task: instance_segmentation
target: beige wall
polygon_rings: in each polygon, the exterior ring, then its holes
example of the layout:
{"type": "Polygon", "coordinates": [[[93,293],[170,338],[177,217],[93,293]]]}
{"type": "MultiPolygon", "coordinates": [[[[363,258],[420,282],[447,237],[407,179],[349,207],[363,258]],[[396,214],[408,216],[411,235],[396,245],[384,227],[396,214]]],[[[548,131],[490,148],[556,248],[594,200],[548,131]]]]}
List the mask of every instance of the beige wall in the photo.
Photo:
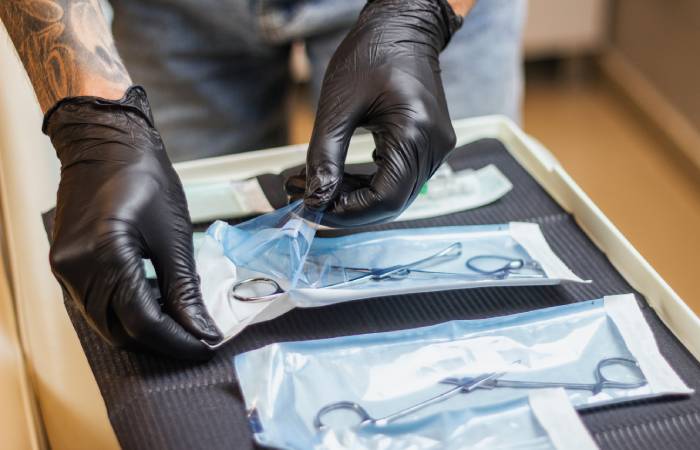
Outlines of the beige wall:
{"type": "Polygon", "coordinates": [[[37,426],[35,404],[25,369],[23,357],[19,347],[19,338],[16,327],[14,306],[10,290],[6,279],[4,263],[0,257],[0,417],[0,445],[3,449],[12,450],[22,450],[39,449],[41,444],[40,427],[37,426]]]}
{"type": "Polygon", "coordinates": [[[526,23],[524,34],[524,49],[526,57],[530,59],[536,59],[545,57],[564,57],[582,54],[597,53],[606,42],[608,27],[608,16],[610,0],[528,0],[528,19],[526,23]]]}
{"type": "MultiPolygon", "coordinates": [[[[49,247],[40,214],[54,205],[59,176],[59,165],[48,138],[40,132],[42,116],[29,82],[4,27],[0,23],[0,212],[3,240],[14,307],[13,314],[6,308],[0,310],[0,342],[18,334],[25,354],[27,378],[14,378],[14,382],[31,383],[51,449],[117,449],[117,442],[106,415],[106,410],[82,349],[63,305],[60,288],[51,274],[47,258],[49,247]],[[16,316],[17,333],[6,324],[11,316],[16,316]]],[[[6,414],[18,418],[29,415],[10,403],[0,390],[0,450],[10,449],[3,434],[6,414]]],[[[40,444],[41,434],[31,435],[35,424],[28,420],[26,429],[33,441],[40,444]]],[[[10,360],[11,353],[4,351],[0,354],[0,364],[10,360]]],[[[11,341],[9,349],[19,352],[18,344],[11,341]]],[[[11,427],[23,431],[14,422],[11,427]]],[[[26,448],[23,441],[18,441],[20,446],[26,448]]],[[[4,295],[0,284],[0,298],[4,295]]],[[[31,405],[25,400],[24,408],[31,405]]],[[[27,439],[18,434],[17,439],[27,439]]],[[[2,365],[3,374],[8,373],[2,365]]]]}
{"type": "Polygon", "coordinates": [[[693,124],[700,129],[700,94],[698,84],[700,80],[700,0],[618,0],[615,9],[613,28],[613,47],[622,54],[628,62],[636,67],[673,106],[693,124]]]}

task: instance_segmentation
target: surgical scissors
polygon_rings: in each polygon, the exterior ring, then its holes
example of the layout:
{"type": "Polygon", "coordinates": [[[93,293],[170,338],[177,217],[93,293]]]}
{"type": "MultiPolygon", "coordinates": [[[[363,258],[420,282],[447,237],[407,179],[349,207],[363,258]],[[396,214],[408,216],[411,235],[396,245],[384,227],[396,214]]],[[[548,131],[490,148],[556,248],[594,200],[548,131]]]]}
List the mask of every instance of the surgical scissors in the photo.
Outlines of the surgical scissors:
{"type": "Polygon", "coordinates": [[[469,378],[446,378],[439,383],[455,386],[440,394],[391,414],[380,418],[373,418],[359,403],[348,401],[341,401],[329,404],[321,408],[317,413],[314,419],[314,427],[318,430],[324,427],[323,417],[329,413],[340,410],[349,410],[356,414],[360,421],[357,426],[374,425],[385,425],[423,408],[445,400],[459,393],[468,393],[478,389],[510,388],[523,389],[553,388],[559,387],[571,390],[585,390],[590,391],[595,395],[607,388],[614,389],[635,389],[646,385],[647,381],[636,360],[622,357],[610,357],[599,360],[594,372],[595,383],[556,382],[509,380],[500,378],[508,372],[493,372],[469,378]],[[616,380],[606,377],[602,370],[611,366],[622,366],[634,370],[637,378],[628,382],[616,380]]]}
{"type": "Polygon", "coordinates": [[[467,259],[465,266],[476,274],[423,270],[415,267],[430,262],[437,263],[439,259],[446,257],[450,259],[460,256],[461,252],[461,243],[456,243],[441,252],[425,259],[402,266],[394,266],[382,269],[364,268],[337,266],[331,266],[331,268],[340,270],[360,272],[364,275],[324,287],[338,287],[369,279],[375,281],[390,279],[403,279],[415,274],[430,277],[450,277],[473,280],[499,280],[504,279],[512,275],[516,275],[521,278],[541,278],[546,277],[545,271],[537,261],[498,255],[477,255],[467,259]],[[487,269],[480,266],[480,262],[496,261],[499,263],[496,268],[487,269]],[[525,269],[537,272],[534,274],[525,274],[517,271],[525,269]],[[453,252],[455,246],[459,246],[460,253],[453,252]]]}
{"type": "Polygon", "coordinates": [[[417,267],[429,264],[433,265],[460,257],[462,253],[462,242],[457,242],[434,254],[412,262],[383,268],[364,268],[332,266],[334,268],[349,271],[361,272],[362,274],[354,278],[325,286],[327,288],[332,288],[342,286],[346,286],[369,280],[375,281],[379,281],[387,279],[402,279],[408,277],[411,272],[433,273],[426,271],[420,271],[417,267]]]}
{"type": "MultiPolygon", "coordinates": [[[[616,389],[632,389],[644,386],[647,382],[636,360],[622,357],[611,357],[600,360],[597,365],[594,373],[595,379],[595,383],[554,382],[540,381],[509,380],[498,377],[491,378],[488,382],[479,384],[479,388],[485,389],[504,388],[526,389],[549,388],[555,388],[560,387],[571,390],[583,390],[590,391],[595,395],[607,388],[616,389]],[[605,376],[603,372],[605,368],[611,366],[622,366],[635,371],[637,377],[635,381],[625,382],[611,379],[605,376]]],[[[455,385],[460,385],[468,382],[473,379],[467,378],[447,378],[441,383],[455,385]]]]}
{"type": "MultiPolygon", "coordinates": [[[[434,254],[412,262],[383,268],[359,268],[331,266],[331,268],[363,273],[354,278],[325,286],[323,288],[330,288],[351,285],[369,280],[376,281],[388,279],[400,279],[405,278],[415,271],[419,271],[416,267],[429,264],[436,264],[459,257],[462,253],[462,244],[457,242],[434,254]]],[[[265,277],[255,277],[236,282],[231,289],[231,296],[236,300],[249,303],[257,303],[271,301],[287,292],[273,279],[265,277]],[[270,292],[262,295],[243,295],[240,291],[256,286],[267,287],[270,292]]],[[[426,274],[434,272],[421,271],[426,274]]]]}
{"type": "Polygon", "coordinates": [[[514,258],[498,255],[477,255],[468,259],[465,264],[467,268],[479,274],[490,276],[497,279],[502,279],[506,278],[517,271],[525,269],[534,271],[537,275],[526,275],[521,273],[517,273],[518,277],[537,278],[546,277],[546,273],[540,264],[535,260],[526,260],[519,258],[514,258]],[[479,262],[486,263],[484,262],[494,261],[500,263],[494,268],[487,269],[480,267],[479,262]]]}
{"type": "MultiPolygon", "coordinates": [[[[361,275],[323,286],[323,288],[334,288],[350,286],[368,281],[397,280],[405,279],[412,275],[420,275],[430,277],[450,277],[474,280],[504,279],[512,275],[528,278],[537,278],[546,277],[546,273],[537,261],[496,255],[478,255],[467,259],[465,266],[475,274],[433,271],[418,268],[422,266],[433,266],[460,257],[462,253],[462,243],[456,242],[433,254],[418,260],[407,263],[380,268],[364,268],[333,265],[329,268],[343,272],[357,272],[361,275]],[[490,261],[495,261],[499,263],[496,268],[484,268],[479,265],[490,261]],[[527,275],[516,271],[527,269],[537,272],[535,275],[527,275]]],[[[231,296],[238,301],[250,303],[268,302],[286,293],[275,279],[264,277],[253,277],[235,283],[231,290],[231,296]],[[256,287],[266,287],[269,292],[261,295],[242,295],[241,290],[256,287]]]]}
{"type": "Polygon", "coordinates": [[[349,410],[355,413],[360,419],[359,425],[362,426],[370,424],[380,426],[385,425],[423,408],[443,401],[459,393],[470,392],[479,387],[479,385],[498,375],[498,373],[489,373],[468,380],[462,383],[458,383],[452,388],[442,393],[414,405],[380,418],[373,418],[369,414],[362,406],[357,403],[348,401],[342,401],[329,404],[321,408],[317,413],[314,419],[314,427],[318,430],[326,426],[322,420],[325,415],[331,412],[339,410],[349,410]]]}

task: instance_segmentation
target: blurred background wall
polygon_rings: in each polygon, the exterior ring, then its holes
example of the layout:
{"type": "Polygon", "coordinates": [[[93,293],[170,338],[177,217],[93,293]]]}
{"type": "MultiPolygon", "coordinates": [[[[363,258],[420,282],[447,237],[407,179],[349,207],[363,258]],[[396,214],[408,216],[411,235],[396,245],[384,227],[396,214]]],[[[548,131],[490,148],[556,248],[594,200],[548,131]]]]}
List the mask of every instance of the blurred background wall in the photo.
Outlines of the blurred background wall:
{"type": "Polygon", "coordinates": [[[674,105],[688,120],[696,125],[700,124],[700,97],[697,93],[697,86],[700,76],[700,3],[696,0],[674,0],[670,1],[648,0],[618,0],[613,22],[611,41],[612,48],[644,74],[658,91],[674,105]]]}

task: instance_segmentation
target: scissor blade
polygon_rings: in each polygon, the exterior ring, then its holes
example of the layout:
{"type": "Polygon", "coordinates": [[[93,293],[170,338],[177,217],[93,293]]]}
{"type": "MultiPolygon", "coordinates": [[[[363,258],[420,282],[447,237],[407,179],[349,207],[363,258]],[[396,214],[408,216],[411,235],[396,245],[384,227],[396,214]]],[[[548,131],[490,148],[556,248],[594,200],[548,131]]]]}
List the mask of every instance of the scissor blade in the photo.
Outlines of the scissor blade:
{"type": "Polygon", "coordinates": [[[434,265],[447,259],[454,259],[461,255],[462,244],[457,242],[434,254],[418,260],[405,264],[401,264],[383,268],[362,268],[354,267],[332,266],[341,270],[355,271],[363,274],[352,279],[335,283],[324,287],[330,288],[350,285],[368,280],[381,280],[391,278],[398,273],[403,272],[408,273],[418,266],[426,264],[432,261],[434,265]]]}
{"type": "Polygon", "coordinates": [[[477,281],[490,280],[491,278],[482,275],[452,272],[446,272],[417,269],[406,269],[408,272],[408,276],[412,278],[425,280],[426,279],[451,278],[461,280],[477,281]]]}
{"type": "Polygon", "coordinates": [[[478,376],[479,377],[469,377],[459,378],[451,377],[442,380],[440,383],[457,386],[462,386],[461,391],[467,393],[477,389],[494,389],[497,385],[497,379],[505,374],[505,372],[494,372],[478,376]]]}

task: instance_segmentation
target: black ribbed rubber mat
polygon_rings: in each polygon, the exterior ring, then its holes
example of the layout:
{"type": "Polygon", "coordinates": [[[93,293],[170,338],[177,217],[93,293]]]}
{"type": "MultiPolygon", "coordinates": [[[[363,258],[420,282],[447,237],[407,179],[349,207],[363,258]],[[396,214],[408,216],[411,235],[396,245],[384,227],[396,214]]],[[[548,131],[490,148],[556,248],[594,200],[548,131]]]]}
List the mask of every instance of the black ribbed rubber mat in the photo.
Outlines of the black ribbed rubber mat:
{"type": "MultiPolygon", "coordinates": [[[[110,419],[120,443],[126,449],[255,449],[233,367],[233,355],[274,342],[323,338],[343,335],[391,330],[427,325],[455,319],[472,319],[508,314],[634,291],[576,224],[572,217],[563,211],[515,161],[499,141],[489,139],[470,144],[456,151],[450,163],[455,168],[479,168],[493,162],[513,182],[514,190],[498,202],[478,209],[431,219],[393,224],[378,228],[500,223],[511,221],[530,221],[540,224],[551,247],[580,277],[595,280],[592,284],[533,287],[489,288],[398,296],[354,302],[313,309],[298,309],[272,321],[252,326],[219,351],[211,362],[197,365],[146,355],[114,350],[100,340],[89,328],[70,301],[65,303],[105,401],[110,419]]],[[[600,408],[582,413],[583,420],[601,448],[627,450],[687,449],[700,447],[700,395],[688,397],[656,399],[600,408]]],[[[700,388],[700,366],[637,293],[644,314],[655,335],[662,353],[686,383],[696,390],[700,388]]],[[[50,229],[52,213],[46,213],[45,222],[50,229]]]]}

